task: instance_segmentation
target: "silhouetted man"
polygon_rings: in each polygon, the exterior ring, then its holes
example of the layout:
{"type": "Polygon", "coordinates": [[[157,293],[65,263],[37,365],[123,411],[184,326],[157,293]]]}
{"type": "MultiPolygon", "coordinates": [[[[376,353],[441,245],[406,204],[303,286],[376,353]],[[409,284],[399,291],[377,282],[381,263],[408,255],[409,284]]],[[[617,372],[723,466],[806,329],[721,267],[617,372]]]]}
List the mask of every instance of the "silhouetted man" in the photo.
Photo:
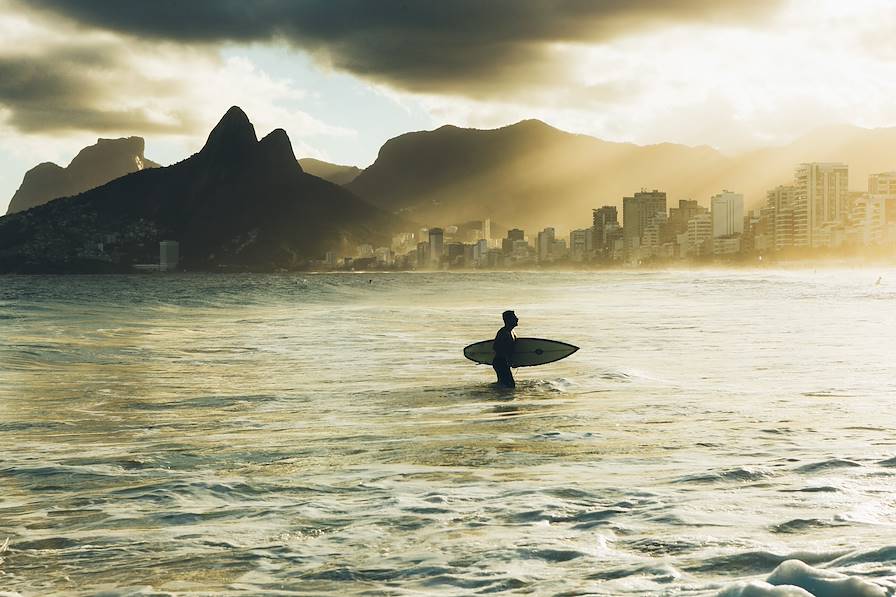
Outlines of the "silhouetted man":
{"type": "Polygon", "coordinates": [[[511,309],[502,313],[502,317],[505,325],[497,333],[493,345],[495,356],[492,364],[497,376],[498,383],[505,387],[510,388],[515,387],[515,383],[510,366],[510,360],[513,353],[516,338],[512,331],[518,325],[518,318],[511,309]]]}

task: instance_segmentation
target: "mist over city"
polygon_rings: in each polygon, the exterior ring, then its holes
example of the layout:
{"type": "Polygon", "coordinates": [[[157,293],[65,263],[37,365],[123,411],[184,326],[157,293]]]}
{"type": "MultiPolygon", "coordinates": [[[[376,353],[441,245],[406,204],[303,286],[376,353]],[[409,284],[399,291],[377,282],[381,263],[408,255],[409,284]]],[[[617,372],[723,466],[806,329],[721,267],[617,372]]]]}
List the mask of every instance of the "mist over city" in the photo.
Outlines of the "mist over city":
{"type": "Polygon", "coordinates": [[[600,0],[380,0],[156,0],[0,0],[0,557],[0,597],[175,595],[686,595],[714,597],[882,597],[896,594],[896,477],[894,343],[896,324],[896,8],[890,0],[600,0]]]}

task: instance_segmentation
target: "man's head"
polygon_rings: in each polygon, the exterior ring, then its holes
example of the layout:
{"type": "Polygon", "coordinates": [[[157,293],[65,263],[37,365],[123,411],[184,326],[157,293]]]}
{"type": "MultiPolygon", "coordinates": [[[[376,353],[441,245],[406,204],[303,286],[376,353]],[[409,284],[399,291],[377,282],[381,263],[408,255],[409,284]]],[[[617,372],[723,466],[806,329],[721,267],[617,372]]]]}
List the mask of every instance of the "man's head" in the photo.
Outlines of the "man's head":
{"type": "Polygon", "coordinates": [[[502,317],[506,327],[515,327],[518,323],[518,319],[513,310],[507,310],[502,313],[502,317]]]}

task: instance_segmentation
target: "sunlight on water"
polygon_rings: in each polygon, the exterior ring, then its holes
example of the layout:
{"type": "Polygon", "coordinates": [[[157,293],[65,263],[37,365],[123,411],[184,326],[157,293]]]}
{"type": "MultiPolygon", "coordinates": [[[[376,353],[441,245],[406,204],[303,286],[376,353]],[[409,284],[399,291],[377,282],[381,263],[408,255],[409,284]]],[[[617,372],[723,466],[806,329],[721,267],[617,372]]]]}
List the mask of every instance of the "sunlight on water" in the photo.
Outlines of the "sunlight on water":
{"type": "Polygon", "coordinates": [[[894,346],[896,331],[896,271],[757,271],[230,276],[0,277],[0,544],[9,539],[0,564],[0,590],[37,594],[220,593],[467,594],[471,593],[773,595],[770,583],[856,588],[856,595],[890,594],[896,570],[896,470],[894,346]],[[540,368],[517,369],[517,391],[494,389],[492,370],[463,360],[463,345],[493,336],[507,307],[522,319],[518,334],[566,340],[582,348],[569,359],[540,368]]]}

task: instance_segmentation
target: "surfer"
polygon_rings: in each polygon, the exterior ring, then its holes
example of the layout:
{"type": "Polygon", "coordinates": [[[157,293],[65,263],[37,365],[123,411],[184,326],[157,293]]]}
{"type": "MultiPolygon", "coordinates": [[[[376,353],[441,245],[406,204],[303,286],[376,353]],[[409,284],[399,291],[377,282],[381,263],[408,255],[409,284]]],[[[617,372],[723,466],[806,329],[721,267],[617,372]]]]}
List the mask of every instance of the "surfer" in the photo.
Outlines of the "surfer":
{"type": "Polygon", "coordinates": [[[497,376],[497,380],[500,385],[509,388],[515,387],[515,383],[510,366],[510,359],[514,349],[514,345],[516,338],[512,331],[517,325],[519,320],[512,310],[502,312],[504,326],[497,333],[493,343],[493,348],[495,355],[492,364],[497,376]]]}

